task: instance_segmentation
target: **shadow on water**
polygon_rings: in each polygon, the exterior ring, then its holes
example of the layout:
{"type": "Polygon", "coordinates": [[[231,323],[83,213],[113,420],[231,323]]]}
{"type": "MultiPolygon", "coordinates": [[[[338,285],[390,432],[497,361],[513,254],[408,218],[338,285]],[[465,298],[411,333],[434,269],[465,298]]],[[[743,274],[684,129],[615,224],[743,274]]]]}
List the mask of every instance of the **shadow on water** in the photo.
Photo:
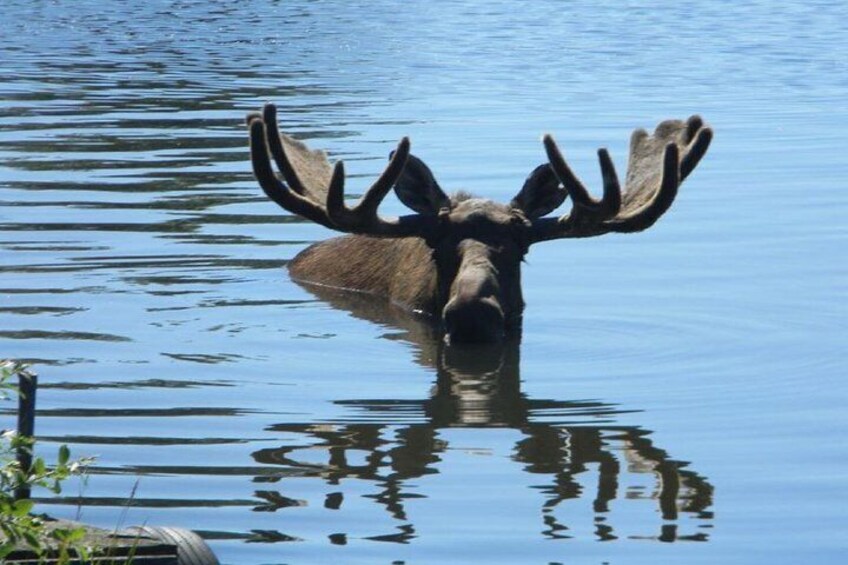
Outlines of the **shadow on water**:
{"type": "MultiPolygon", "coordinates": [[[[545,538],[570,538],[570,526],[557,518],[560,507],[582,499],[591,503],[595,537],[602,541],[620,537],[609,522],[624,501],[649,501],[663,521],[654,535],[639,536],[666,542],[709,540],[703,529],[711,527],[713,487],[705,478],[652,443],[649,431],[637,426],[615,425],[616,417],[630,411],[596,400],[529,399],[521,390],[519,338],[500,345],[458,348],[446,346],[436,329],[425,321],[364,295],[309,285],[308,290],[334,307],[393,330],[384,337],[413,344],[417,363],[435,370],[436,380],[428,397],[414,400],[402,399],[338,400],[336,404],[349,410],[350,417],[317,423],[279,423],[269,429],[301,438],[294,444],[259,450],[253,454],[257,463],[284,467],[338,488],[344,479],[355,479],[375,484],[379,493],[370,497],[395,520],[403,522],[397,534],[372,538],[405,543],[416,537],[415,520],[404,502],[424,496],[415,492],[411,481],[443,472],[445,455],[452,447],[441,433],[451,428],[479,429],[497,428],[517,430],[522,437],[511,446],[511,460],[520,464],[523,472],[534,476],[532,488],[541,493],[544,500],[539,511],[545,538]],[[697,520],[695,532],[683,532],[683,517],[697,520]],[[653,488],[633,487],[635,483],[645,483],[646,476],[653,481],[653,488]],[[593,493],[583,483],[597,484],[593,493]]],[[[255,494],[265,502],[254,510],[272,512],[300,503],[283,495],[280,490],[262,490],[255,494]]],[[[346,496],[341,491],[326,495],[325,508],[340,509],[346,496]]],[[[270,475],[255,479],[259,482],[285,482],[287,478],[270,475]]],[[[289,538],[283,534],[266,532],[266,542],[289,538]]],[[[331,536],[335,543],[345,543],[345,535],[331,536]]]]}

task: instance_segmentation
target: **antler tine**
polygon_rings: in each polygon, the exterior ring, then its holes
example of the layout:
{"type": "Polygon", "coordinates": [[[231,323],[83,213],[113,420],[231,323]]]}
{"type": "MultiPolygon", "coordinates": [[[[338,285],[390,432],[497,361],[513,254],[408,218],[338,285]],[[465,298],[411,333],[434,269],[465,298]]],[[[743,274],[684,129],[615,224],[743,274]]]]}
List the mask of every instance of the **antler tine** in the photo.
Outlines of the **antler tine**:
{"type": "Polygon", "coordinates": [[[405,136],[400,141],[396,150],[391,153],[390,162],[375,182],[363,196],[358,204],[351,209],[344,205],[343,183],[332,187],[328,192],[328,215],[339,225],[354,228],[380,223],[381,221],[377,213],[379,205],[396,182],[403,170],[410,152],[410,140],[405,136]]]}
{"type": "Polygon", "coordinates": [[[354,224],[349,218],[350,212],[344,204],[344,183],[345,177],[343,161],[338,161],[333,168],[333,173],[330,184],[327,191],[327,197],[326,204],[328,217],[336,224],[341,226],[354,224]]]}
{"type": "Polygon", "coordinates": [[[585,187],[576,176],[567,164],[554,139],[549,133],[543,136],[543,143],[550,163],[557,177],[566,189],[575,204],[588,209],[600,209],[601,202],[594,200],[585,187]]]}
{"type": "MultiPolygon", "coordinates": [[[[706,152],[713,138],[713,130],[707,127],[701,128],[700,124],[693,141],[683,157],[680,166],[680,178],[681,182],[692,172],[706,152]]],[[[700,121],[699,117],[695,116],[690,120],[690,124],[696,118],[700,121]]]]}
{"type": "Polygon", "coordinates": [[[399,142],[396,150],[391,153],[390,162],[379,177],[353,210],[368,215],[375,215],[379,205],[397,181],[405,166],[410,152],[410,141],[408,137],[403,137],[399,142]]]}
{"type": "Polygon", "coordinates": [[[603,148],[598,150],[599,160],[602,174],[603,184],[603,196],[601,204],[605,217],[613,217],[620,211],[622,202],[622,197],[620,185],[612,160],[607,149],[603,148]]]}
{"type": "Polygon", "coordinates": [[[307,192],[303,184],[285,152],[284,146],[279,131],[277,119],[277,110],[275,104],[268,103],[264,106],[262,114],[266,127],[266,137],[271,154],[290,189],[301,195],[307,192]]]}
{"type": "Polygon", "coordinates": [[[620,184],[611,158],[608,151],[604,148],[598,150],[598,155],[603,181],[603,196],[599,201],[592,197],[567,164],[555,141],[551,135],[544,135],[543,142],[552,168],[574,202],[574,207],[570,213],[560,217],[558,221],[564,226],[576,222],[578,218],[587,217],[596,222],[613,217],[620,211],[622,200],[620,184]]]}
{"type": "Polygon", "coordinates": [[[337,229],[327,215],[326,211],[323,207],[309,199],[289,189],[277,179],[273,171],[269,157],[267,125],[259,115],[249,115],[250,151],[254,173],[261,187],[268,197],[283,208],[332,229],[337,229]]]}

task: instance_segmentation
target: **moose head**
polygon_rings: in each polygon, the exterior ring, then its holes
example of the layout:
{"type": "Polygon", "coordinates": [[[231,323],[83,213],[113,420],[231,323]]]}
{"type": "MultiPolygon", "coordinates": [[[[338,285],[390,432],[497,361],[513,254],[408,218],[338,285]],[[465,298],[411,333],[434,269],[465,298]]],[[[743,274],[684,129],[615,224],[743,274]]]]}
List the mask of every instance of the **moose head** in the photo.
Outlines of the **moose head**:
{"type": "Polygon", "coordinates": [[[702,159],[712,139],[712,131],[699,116],[661,122],[652,135],[639,128],[631,137],[629,163],[623,192],[607,149],[598,150],[603,182],[603,197],[595,200],[567,164],[551,135],[542,138],[549,162],[534,169],[509,205],[460,193],[450,197],[440,187],[430,169],[410,152],[410,141],[405,136],[391,154],[387,167],[354,207],[347,207],[344,196],[345,172],[341,160],[332,167],[323,152],[309,149],[305,144],[279,132],[275,105],[267,104],[261,113],[248,114],[253,172],[269,198],[291,213],[348,235],[317,243],[304,250],[288,264],[292,276],[299,281],[376,295],[398,306],[431,316],[440,323],[449,342],[496,342],[520,328],[523,303],[520,279],[520,263],[532,244],[553,239],[591,237],[613,232],[639,232],[653,225],[671,206],[680,185],[702,159]],[[378,214],[377,208],[391,189],[414,214],[389,219],[378,214]],[[568,214],[546,217],[570,197],[572,205],[568,214]],[[282,175],[275,176],[272,160],[282,175]]]}

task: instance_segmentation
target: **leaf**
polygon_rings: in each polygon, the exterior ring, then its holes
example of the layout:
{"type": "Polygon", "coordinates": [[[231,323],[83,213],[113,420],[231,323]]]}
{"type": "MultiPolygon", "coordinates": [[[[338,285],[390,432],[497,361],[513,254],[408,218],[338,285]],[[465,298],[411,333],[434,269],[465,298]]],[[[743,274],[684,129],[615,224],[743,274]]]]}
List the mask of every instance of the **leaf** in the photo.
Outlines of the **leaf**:
{"type": "Polygon", "coordinates": [[[9,542],[5,542],[7,543],[0,544],[0,559],[3,559],[15,549],[15,545],[9,542]]]}
{"type": "Polygon", "coordinates": [[[86,532],[84,528],[78,527],[70,530],[67,540],[72,543],[80,541],[85,538],[86,532]]]}
{"type": "Polygon", "coordinates": [[[50,536],[54,539],[61,542],[65,542],[69,541],[70,537],[72,531],[67,528],[56,528],[51,532],[50,536]]]}
{"type": "Polygon", "coordinates": [[[11,513],[15,516],[20,517],[27,515],[32,509],[34,505],[34,501],[29,499],[22,499],[24,500],[19,500],[14,503],[14,507],[11,513]]]}
{"type": "Polygon", "coordinates": [[[35,532],[29,531],[23,531],[22,534],[28,545],[34,550],[39,553],[41,552],[42,548],[41,544],[35,532]]]}
{"type": "Polygon", "coordinates": [[[42,458],[38,457],[33,462],[31,471],[33,475],[41,476],[45,474],[46,470],[46,464],[42,458]]]}
{"type": "Polygon", "coordinates": [[[0,529],[2,529],[2,532],[12,545],[16,545],[20,537],[19,533],[19,529],[16,524],[6,523],[0,524],[0,529]]]}
{"type": "Polygon", "coordinates": [[[61,445],[59,449],[58,462],[58,466],[65,466],[70,458],[70,451],[67,445],[61,445]]]}

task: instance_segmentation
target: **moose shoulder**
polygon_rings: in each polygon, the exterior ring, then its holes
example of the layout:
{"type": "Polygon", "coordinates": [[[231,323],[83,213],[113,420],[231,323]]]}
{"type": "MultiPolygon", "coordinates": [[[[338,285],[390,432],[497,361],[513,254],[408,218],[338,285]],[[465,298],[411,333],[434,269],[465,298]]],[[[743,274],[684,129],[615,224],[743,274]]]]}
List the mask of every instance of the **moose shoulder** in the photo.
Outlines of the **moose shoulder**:
{"type": "Polygon", "coordinates": [[[612,232],[636,232],[650,227],[671,206],[679,186],[706,153],[713,133],[698,116],[661,122],[652,135],[640,129],[633,132],[624,192],[605,148],[598,151],[603,181],[603,197],[595,200],[570,169],[551,136],[542,138],[549,162],[532,171],[517,196],[507,205],[461,193],[452,197],[445,194],[424,162],[409,153],[410,141],[403,137],[384,171],[353,209],[344,204],[344,169],[342,161],[331,166],[323,152],[314,150],[278,131],[276,108],[268,103],[261,114],[248,115],[253,171],[267,196],[288,211],[347,235],[316,243],[303,251],[289,264],[292,276],[301,281],[379,295],[398,305],[440,318],[447,339],[453,342],[496,342],[520,326],[523,304],[520,277],[521,260],[532,244],[552,239],[590,237],[612,232]],[[376,212],[380,203],[391,189],[414,214],[387,219],[376,212]],[[572,210],[560,217],[545,217],[570,197],[572,210]],[[272,159],[280,171],[281,180],[273,172],[272,159]]]}

